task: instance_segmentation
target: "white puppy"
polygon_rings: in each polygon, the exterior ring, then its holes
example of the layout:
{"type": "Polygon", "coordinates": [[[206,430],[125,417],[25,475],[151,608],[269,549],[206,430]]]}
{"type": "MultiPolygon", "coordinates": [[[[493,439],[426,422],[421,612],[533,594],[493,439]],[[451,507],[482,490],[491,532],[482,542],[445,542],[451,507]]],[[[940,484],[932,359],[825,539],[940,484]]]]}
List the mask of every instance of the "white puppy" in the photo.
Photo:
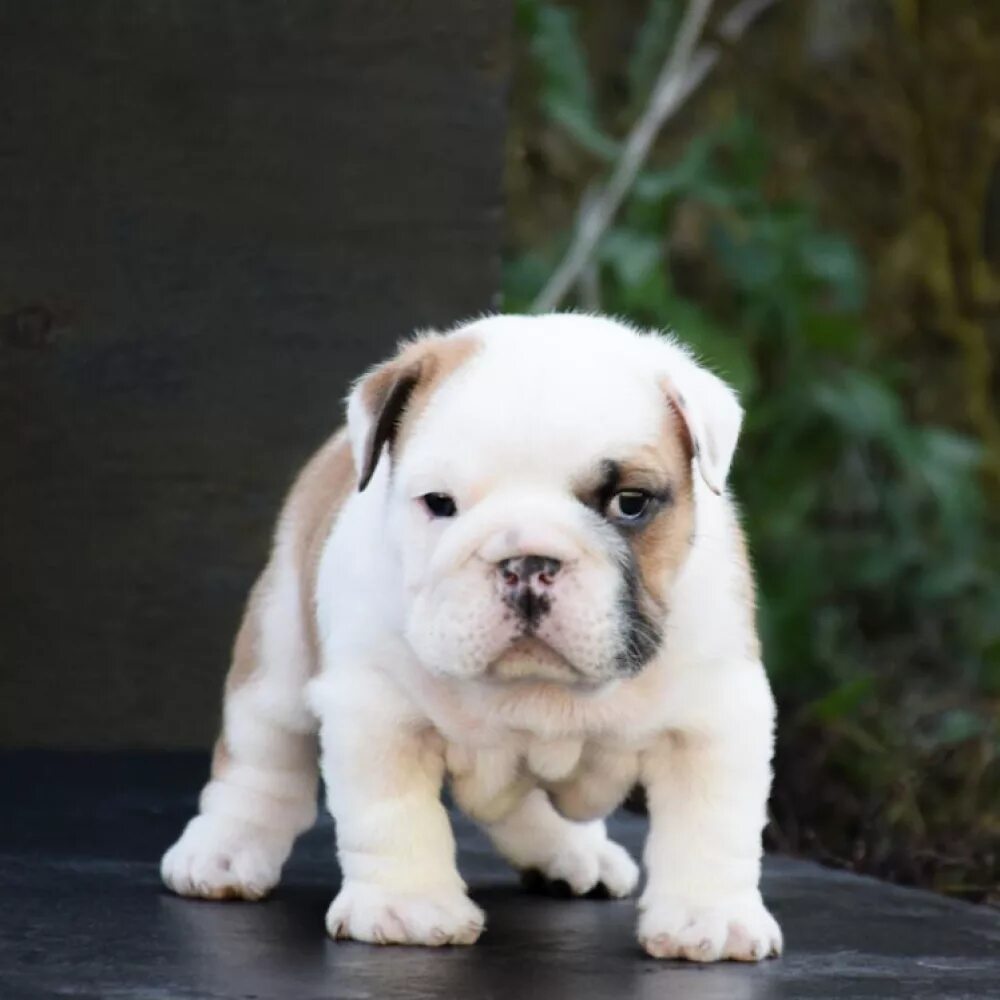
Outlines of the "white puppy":
{"type": "Polygon", "coordinates": [[[456,867],[455,842],[439,794],[447,778],[459,805],[484,826],[499,851],[518,869],[535,869],[583,894],[602,883],[613,896],[626,896],[638,883],[637,865],[606,834],[603,819],[638,781],[646,787],[651,821],[637,935],[655,957],[757,960],[781,951],[781,935],[758,890],[775,712],[755,633],[753,584],[734,507],[723,489],[743,414],[732,391],[673,341],[592,316],[551,315],[480,319],[445,335],[421,335],[359,381],[348,400],[348,424],[308,464],[292,490],[278,524],[270,561],[251,594],[226,686],[223,726],[198,814],[162,860],[163,879],[174,891],[189,896],[259,898],[275,886],[296,836],[314,822],[319,758],[336,827],[343,885],[326,916],[329,934],[373,943],[472,944],[485,924],[456,867]]]}

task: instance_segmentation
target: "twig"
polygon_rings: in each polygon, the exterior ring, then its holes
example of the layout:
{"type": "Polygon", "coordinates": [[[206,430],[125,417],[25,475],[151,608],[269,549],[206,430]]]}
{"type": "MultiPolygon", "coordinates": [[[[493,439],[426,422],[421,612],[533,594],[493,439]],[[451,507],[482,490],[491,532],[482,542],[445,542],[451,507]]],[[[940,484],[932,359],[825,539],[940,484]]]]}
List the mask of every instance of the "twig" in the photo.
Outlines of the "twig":
{"type": "Polygon", "coordinates": [[[601,291],[599,267],[595,258],[591,257],[585,265],[577,282],[579,301],[583,309],[589,313],[597,313],[601,311],[601,291]]]}
{"type": "Polygon", "coordinates": [[[731,10],[718,26],[717,36],[720,41],[706,44],[695,50],[714,0],[690,0],[675,41],[653,88],[648,104],[627,137],[620,156],[608,180],[589,205],[582,206],[572,241],[561,263],[532,304],[531,312],[540,313],[556,309],[587,268],[599,243],[638,176],[662,127],[683,105],[720,59],[723,45],[737,41],[754,21],[778,0],[744,0],[731,10]]]}
{"type": "MultiPolygon", "coordinates": [[[[601,310],[601,285],[599,263],[593,254],[582,268],[577,283],[578,300],[583,309],[594,314],[601,310]]],[[[581,200],[577,215],[578,220],[585,218],[591,210],[598,194],[597,185],[591,185],[586,190],[581,200]]]]}
{"type": "Polygon", "coordinates": [[[546,312],[556,308],[576,282],[636,178],[662,125],[679,104],[678,98],[688,74],[691,57],[714,0],[690,0],[679,28],[676,39],[655,84],[648,104],[627,138],[620,156],[604,189],[598,194],[590,211],[582,215],[566,256],[532,306],[532,312],[546,312]]]}

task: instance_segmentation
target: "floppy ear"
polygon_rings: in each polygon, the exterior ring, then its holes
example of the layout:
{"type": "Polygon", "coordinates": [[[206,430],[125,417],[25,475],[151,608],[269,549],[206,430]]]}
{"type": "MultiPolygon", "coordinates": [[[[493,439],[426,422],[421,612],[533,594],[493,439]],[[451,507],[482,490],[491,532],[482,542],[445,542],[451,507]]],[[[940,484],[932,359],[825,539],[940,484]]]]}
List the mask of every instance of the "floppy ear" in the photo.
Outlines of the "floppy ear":
{"type": "Polygon", "coordinates": [[[682,420],[690,440],[692,456],[704,481],[715,494],[722,493],[735,450],[744,413],[734,390],[721,379],[685,355],[677,364],[671,366],[670,374],[664,380],[669,402],[682,420]]]}
{"type": "Polygon", "coordinates": [[[348,432],[358,478],[359,492],[367,487],[377,467],[383,449],[391,450],[410,409],[421,406],[421,398],[451,374],[476,350],[480,343],[469,326],[462,331],[444,335],[429,330],[401,344],[398,354],[392,359],[372,369],[354,385],[347,402],[348,432]]]}
{"type": "Polygon", "coordinates": [[[391,448],[413,391],[421,380],[424,363],[422,359],[412,360],[397,358],[373,369],[357,382],[349,395],[347,404],[348,432],[358,478],[358,490],[363,491],[370,482],[384,447],[391,448]]]}

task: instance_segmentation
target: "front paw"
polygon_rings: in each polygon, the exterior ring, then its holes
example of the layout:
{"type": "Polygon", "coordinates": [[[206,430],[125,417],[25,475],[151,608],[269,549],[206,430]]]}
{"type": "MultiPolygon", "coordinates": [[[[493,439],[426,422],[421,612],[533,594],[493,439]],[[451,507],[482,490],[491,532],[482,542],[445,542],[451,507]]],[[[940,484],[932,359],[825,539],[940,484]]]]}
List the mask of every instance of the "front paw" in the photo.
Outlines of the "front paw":
{"type": "Polygon", "coordinates": [[[435,946],[473,944],[483,931],[485,923],[484,913],[457,887],[411,893],[396,891],[361,882],[346,882],[328,910],[326,921],[327,932],[335,939],[347,938],[370,943],[435,946]]]}
{"type": "Polygon", "coordinates": [[[209,899],[236,899],[257,900],[266,895],[278,882],[283,864],[289,852],[290,840],[287,836],[245,822],[200,814],[191,821],[180,838],[165,854],[161,863],[161,877],[167,886],[179,895],[209,899]]]}
{"type": "Polygon", "coordinates": [[[610,839],[603,839],[595,843],[592,839],[580,838],[576,840],[567,839],[543,862],[527,868],[524,873],[524,881],[529,887],[534,884],[536,875],[541,877],[544,885],[549,886],[553,883],[567,887],[570,894],[581,897],[601,888],[612,898],[623,898],[629,896],[637,885],[640,873],[638,867],[626,850],[610,839]]]}
{"type": "Polygon", "coordinates": [[[643,899],[640,904],[642,911],[638,927],[639,941],[647,953],[655,958],[685,959],[700,962],[709,962],[727,959],[742,961],[756,961],[781,954],[783,944],[781,930],[764,905],[757,890],[705,905],[701,905],[670,896],[643,899]]]}

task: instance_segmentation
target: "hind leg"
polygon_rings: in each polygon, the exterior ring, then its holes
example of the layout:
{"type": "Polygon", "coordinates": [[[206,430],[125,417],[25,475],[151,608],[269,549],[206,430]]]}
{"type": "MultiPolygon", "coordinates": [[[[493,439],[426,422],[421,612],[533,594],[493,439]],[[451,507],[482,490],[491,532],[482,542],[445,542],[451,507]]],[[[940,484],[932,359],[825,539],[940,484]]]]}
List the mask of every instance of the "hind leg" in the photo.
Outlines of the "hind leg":
{"type": "Polygon", "coordinates": [[[560,815],[552,805],[547,794],[542,789],[534,789],[502,820],[487,826],[487,831],[496,848],[514,867],[523,872],[538,872],[547,880],[565,882],[574,895],[583,895],[602,885],[612,897],[625,897],[632,893],[638,881],[639,869],[625,849],[608,838],[604,821],[575,822],[560,815]]]}
{"type": "Polygon", "coordinates": [[[254,589],[234,649],[233,661],[226,683],[223,726],[213,756],[211,776],[200,797],[199,811],[161,861],[161,875],[166,885],[180,895],[216,899],[229,898],[260,899],[275,886],[297,835],[312,825],[316,816],[318,771],[315,721],[304,703],[303,689],[311,669],[295,575],[271,564],[254,589]]]}

